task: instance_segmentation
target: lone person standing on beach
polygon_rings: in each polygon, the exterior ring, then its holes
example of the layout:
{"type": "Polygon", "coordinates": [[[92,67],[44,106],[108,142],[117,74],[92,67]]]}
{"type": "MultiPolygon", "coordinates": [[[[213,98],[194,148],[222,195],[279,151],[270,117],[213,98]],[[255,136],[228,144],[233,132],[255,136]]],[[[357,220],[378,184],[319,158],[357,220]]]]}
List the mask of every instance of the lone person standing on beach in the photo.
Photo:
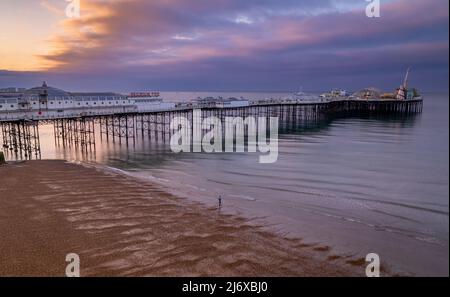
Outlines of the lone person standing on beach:
{"type": "Polygon", "coordinates": [[[220,194],[218,198],[219,204],[219,208],[221,208],[222,204],[222,198],[220,194]]]}

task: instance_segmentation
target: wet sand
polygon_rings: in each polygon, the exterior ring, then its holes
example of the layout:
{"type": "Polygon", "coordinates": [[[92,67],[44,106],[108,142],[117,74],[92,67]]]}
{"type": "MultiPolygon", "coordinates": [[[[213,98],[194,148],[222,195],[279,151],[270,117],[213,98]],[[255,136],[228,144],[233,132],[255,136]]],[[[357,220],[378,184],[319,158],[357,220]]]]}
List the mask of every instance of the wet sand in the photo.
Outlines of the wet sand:
{"type": "Polygon", "coordinates": [[[288,239],[268,231],[247,219],[224,214],[215,208],[209,208],[166,193],[160,186],[96,168],[59,161],[30,161],[0,166],[0,276],[65,276],[65,256],[69,253],[79,253],[81,265],[81,276],[331,276],[364,275],[364,260],[344,258],[334,254],[329,246],[304,244],[301,239],[288,239]]]}

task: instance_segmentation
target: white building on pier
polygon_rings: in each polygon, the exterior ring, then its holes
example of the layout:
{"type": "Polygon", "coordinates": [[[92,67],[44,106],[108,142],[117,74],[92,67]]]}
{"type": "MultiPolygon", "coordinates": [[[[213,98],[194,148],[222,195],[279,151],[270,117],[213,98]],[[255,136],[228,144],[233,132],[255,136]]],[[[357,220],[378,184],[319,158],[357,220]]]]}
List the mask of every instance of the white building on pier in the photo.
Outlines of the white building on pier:
{"type": "Polygon", "coordinates": [[[194,102],[195,107],[200,108],[233,108],[249,106],[249,100],[248,100],[241,98],[240,99],[232,97],[228,98],[224,98],[220,97],[216,98],[212,97],[206,97],[204,98],[197,98],[194,102]]]}
{"type": "Polygon", "coordinates": [[[109,92],[69,92],[49,86],[44,82],[42,86],[29,89],[22,89],[10,88],[0,89],[0,120],[15,119],[42,119],[91,115],[98,115],[131,112],[147,112],[171,109],[176,105],[173,103],[164,103],[158,92],[148,93],[133,93],[126,95],[109,92]]]}
{"type": "Polygon", "coordinates": [[[163,102],[163,100],[160,96],[160,92],[133,92],[128,96],[128,100],[136,107],[138,112],[156,111],[165,110],[169,110],[175,108],[175,103],[167,102],[163,102]]]}

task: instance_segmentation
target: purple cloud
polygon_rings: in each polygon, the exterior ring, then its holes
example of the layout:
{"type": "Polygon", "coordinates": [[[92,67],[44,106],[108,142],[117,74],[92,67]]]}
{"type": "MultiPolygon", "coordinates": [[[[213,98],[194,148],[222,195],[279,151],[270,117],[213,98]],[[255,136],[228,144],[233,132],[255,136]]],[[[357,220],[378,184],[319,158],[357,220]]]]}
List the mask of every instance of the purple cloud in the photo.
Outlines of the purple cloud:
{"type": "MultiPolygon", "coordinates": [[[[148,1],[129,1],[117,1],[107,5],[102,1],[89,1],[86,6],[89,12],[85,17],[67,21],[65,25],[66,33],[52,38],[60,50],[41,58],[55,63],[55,67],[44,73],[22,73],[22,77],[47,76],[70,88],[82,88],[92,84],[92,88],[149,89],[296,89],[300,83],[307,89],[316,90],[320,88],[335,87],[336,82],[348,88],[358,88],[374,82],[383,87],[395,87],[399,76],[407,66],[413,66],[413,74],[419,87],[435,88],[437,83],[441,89],[448,89],[448,0],[399,0],[381,4],[382,18],[374,19],[367,18],[364,13],[365,1],[349,1],[346,9],[340,9],[334,1],[275,1],[263,0],[239,1],[235,0],[201,1],[160,0],[148,1]]],[[[4,71],[1,85],[5,82],[3,78],[18,74],[4,71]]]]}

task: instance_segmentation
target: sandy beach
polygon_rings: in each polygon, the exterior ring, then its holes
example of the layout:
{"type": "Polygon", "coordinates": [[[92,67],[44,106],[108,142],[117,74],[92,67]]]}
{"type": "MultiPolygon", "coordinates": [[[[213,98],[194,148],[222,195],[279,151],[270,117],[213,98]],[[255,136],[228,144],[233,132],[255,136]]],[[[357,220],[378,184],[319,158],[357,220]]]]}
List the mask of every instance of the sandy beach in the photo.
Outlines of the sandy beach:
{"type": "Polygon", "coordinates": [[[156,185],[96,168],[57,160],[53,161],[31,161],[8,164],[0,167],[0,276],[64,276],[66,267],[65,256],[69,253],[79,253],[81,265],[81,276],[329,276],[364,275],[364,260],[344,258],[334,254],[329,246],[304,244],[301,239],[288,239],[265,230],[247,219],[220,213],[217,208],[208,208],[171,195],[156,185]]]}

